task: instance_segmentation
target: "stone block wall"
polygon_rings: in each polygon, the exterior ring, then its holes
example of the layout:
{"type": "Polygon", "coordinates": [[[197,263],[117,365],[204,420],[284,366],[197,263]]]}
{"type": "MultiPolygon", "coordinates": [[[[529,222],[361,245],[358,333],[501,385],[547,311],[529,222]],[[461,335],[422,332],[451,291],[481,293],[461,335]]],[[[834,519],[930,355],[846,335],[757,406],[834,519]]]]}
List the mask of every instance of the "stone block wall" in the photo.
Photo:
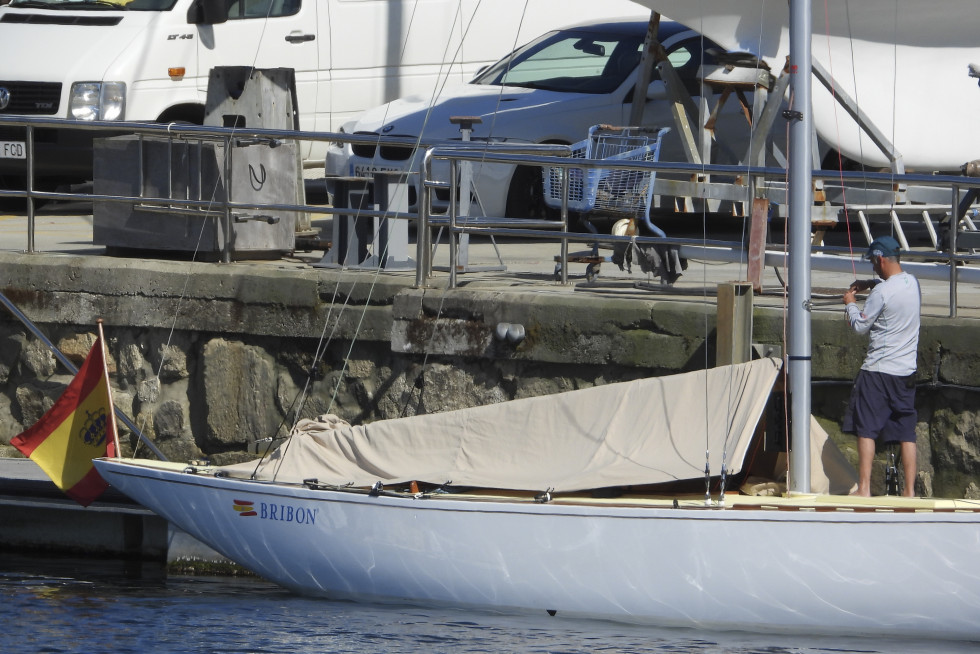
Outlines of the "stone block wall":
{"type": "MultiPolygon", "coordinates": [[[[106,330],[110,354],[110,373],[116,403],[169,459],[176,460],[208,459],[219,465],[248,460],[265,448],[263,439],[285,436],[296,419],[334,412],[352,423],[447,410],[557,392],[661,373],[672,366],[652,368],[613,364],[599,365],[455,355],[393,352],[389,343],[339,341],[328,344],[322,359],[314,361],[317,340],[200,332],[173,332],[161,329],[113,328],[106,330]]],[[[931,387],[925,379],[918,392],[919,424],[919,492],[925,495],[980,498],[980,411],[977,388],[940,384],[931,387]]],[[[0,454],[15,455],[9,440],[36,420],[49,408],[71,379],[43,344],[13,322],[0,322],[0,454]]],[[[850,389],[849,379],[817,380],[813,390],[813,411],[848,457],[857,461],[853,437],[839,433],[839,425],[850,389]]],[[[95,332],[74,326],[48,325],[44,331],[76,365],[80,365],[95,339],[95,332]]],[[[150,454],[122,427],[124,454],[150,454]]],[[[882,487],[885,455],[874,468],[875,486],[882,487]]],[[[700,355],[688,356],[678,370],[689,367],[700,355]]],[[[695,352],[710,348],[706,342],[690,348],[695,352]]],[[[675,347],[665,359],[679,356],[675,347]]]]}
{"type": "MultiPolygon", "coordinates": [[[[557,363],[469,361],[461,357],[402,355],[373,343],[353,345],[348,341],[331,343],[320,360],[314,361],[316,341],[206,333],[186,333],[152,329],[106,329],[110,374],[115,402],[170,460],[209,459],[218,465],[253,459],[257,440],[285,436],[297,417],[311,417],[330,412],[355,422],[450,410],[635,378],[644,374],[642,369],[619,367],[590,371],[557,363]]],[[[15,455],[9,440],[36,421],[51,406],[72,378],[43,344],[14,323],[0,321],[0,446],[4,455],[15,455]]],[[[45,326],[45,334],[79,367],[96,339],[94,330],[79,331],[75,326],[45,326]]],[[[140,454],[136,438],[125,437],[123,443],[124,455],[140,454]]]]}

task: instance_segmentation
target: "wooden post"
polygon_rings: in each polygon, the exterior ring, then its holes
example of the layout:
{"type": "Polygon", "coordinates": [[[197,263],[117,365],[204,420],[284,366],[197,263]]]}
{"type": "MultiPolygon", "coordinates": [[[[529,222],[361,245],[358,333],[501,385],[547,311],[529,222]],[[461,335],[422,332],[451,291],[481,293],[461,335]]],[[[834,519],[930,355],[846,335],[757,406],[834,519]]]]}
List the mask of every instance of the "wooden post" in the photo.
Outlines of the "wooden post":
{"type": "Polygon", "coordinates": [[[753,291],[752,284],[745,282],[730,282],[719,284],[717,293],[716,366],[747,362],[751,360],[751,346],[753,326],[753,291]]]}
{"type": "Polygon", "coordinates": [[[641,57],[638,76],[634,91],[629,126],[641,126],[643,114],[647,99],[647,89],[651,81],[653,65],[663,56],[663,49],[659,42],[658,36],[660,19],[660,13],[652,12],[645,41],[644,50],[641,57]]]}
{"type": "Polygon", "coordinates": [[[747,276],[755,292],[762,293],[762,273],[764,265],[766,238],[766,229],[769,211],[769,200],[764,198],[755,198],[752,202],[752,208],[749,238],[747,276]]]}

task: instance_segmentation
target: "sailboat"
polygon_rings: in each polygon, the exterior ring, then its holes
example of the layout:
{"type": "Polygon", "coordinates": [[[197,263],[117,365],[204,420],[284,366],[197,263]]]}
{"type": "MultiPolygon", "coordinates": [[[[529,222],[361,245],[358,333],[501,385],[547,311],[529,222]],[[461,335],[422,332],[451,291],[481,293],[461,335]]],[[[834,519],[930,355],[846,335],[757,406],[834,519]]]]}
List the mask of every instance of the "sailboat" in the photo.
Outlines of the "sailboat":
{"type": "MultiPolygon", "coordinates": [[[[980,156],[980,131],[966,128],[980,112],[980,95],[968,73],[969,64],[980,63],[980,47],[976,38],[980,22],[973,0],[828,0],[811,3],[812,57],[828,74],[827,87],[819,86],[813,94],[813,125],[819,137],[847,158],[872,167],[889,167],[897,156],[908,170],[953,172],[980,156]],[[854,100],[869,123],[879,131],[876,137],[860,127],[838,102],[845,96],[854,100]]],[[[782,70],[790,49],[789,8],[796,0],[635,0],[637,3],[687,25],[732,52],[751,52],[775,71],[782,70]]]]}
{"type": "MultiPolygon", "coordinates": [[[[95,466],[110,484],[239,564],[295,592],[338,599],[447,606],[724,630],[906,636],[980,641],[980,504],[957,500],[850,497],[811,493],[809,390],[809,219],[810,195],[809,109],[803,109],[791,127],[792,155],[790,166],[790,340],[786,349],[794,444],[791,452],[790,491],[782,496],[753,496],[724,493],[708,498],[661,490],[668,484],[709,474],[735,477],[747,469],[756,427],[782,363],[769,359],[462,410],[352,426],[333,418],[300,422],[274,454],[259,462],[222,467],[127,459],[96,459],[95,466]]],[[[809,108],[809,3],[793,1],[793,61],[801,67],[794,90],[798,108],[809,108]]]]}

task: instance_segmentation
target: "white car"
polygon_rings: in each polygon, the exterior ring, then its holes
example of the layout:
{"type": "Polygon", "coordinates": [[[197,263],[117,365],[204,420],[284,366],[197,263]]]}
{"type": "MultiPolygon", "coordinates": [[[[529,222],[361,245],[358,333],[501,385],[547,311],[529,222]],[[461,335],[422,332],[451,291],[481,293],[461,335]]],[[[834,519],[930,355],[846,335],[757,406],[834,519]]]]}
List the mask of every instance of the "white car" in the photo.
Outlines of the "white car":
{"type": "MultiPolygon", "coordinates": [[[[589,127],[599,124],[627,125],[648,23],[646,19],[584,24],[546,33],[478,74],[470,83],[441,91],[437,97],[408,96],[368,111],[344,127],[343,132],[364,135],[421,137],[426,140],[461,139],[459,126],[450,123],[452,116],[477,116],[483,120],[473,128],[472,139],[511,142],[572,144],[587,138],[589,127]]],[[[474,164],[475,215],[523,217],[540,215],[544,209],[540,168],[494,164],[474,164]]],[[[402,147],[334,144],[328,150],[325,173],[329,176],[370,176],[377,171],[418,171],[422,157],[414,149],[402,147]]],[[[672,64],[693,97],[701,94],[697,74],[702,63],[714,64],[714,53],[723,51],[700,34],[676,22],[664,20],[660,25],[659,38],[672,64]]],[[[673,119],[664,84],[654,71],[642,124],[648,126],[673,126],[673,119]]],[[[736,102],[730,102],[731,110],[723,112],[715,133],[732,135],[740,145],[728,151],[747,152],[749,126],[736,102]]],[[[670,131],[664,141],[660,160],[685,161],[676,129],[670,131]]],[[[417,209],[418,188],[409,188],[410,210],[417,209]]],[[[737,163],[737,156],[720,154],[715,163],[737,163]]],[[[444,204],[449,194],[440,191],[436,198],[444,204]]],[[[434,172],[437,177],[448,173],[437,168],[434,172]]]]}

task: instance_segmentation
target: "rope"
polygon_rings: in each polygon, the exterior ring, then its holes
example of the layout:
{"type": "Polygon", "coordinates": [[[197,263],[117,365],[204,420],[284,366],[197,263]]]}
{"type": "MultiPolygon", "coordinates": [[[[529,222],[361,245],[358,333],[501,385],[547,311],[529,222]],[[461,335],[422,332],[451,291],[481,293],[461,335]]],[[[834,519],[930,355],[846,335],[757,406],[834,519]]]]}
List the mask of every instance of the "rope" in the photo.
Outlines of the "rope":
{"type": "MultiPolygon", "coordinates": [[[[727,480],[727,472],[730,467],[728,448],[733,418],[731,411],[732,398],[734,385],[730,377],[728,387],[728,400],[726,422],[726,436],[724,440],[722,454],[722,464],[719,493],[719,503],[724,504],[725,491],[727,480]]],[[[763,1],[760,13],[759,40],[757,46],[757,51],[762,52],[762,39],[765,11],[765,0],[763,1]]],[[[746,233],[746,220],[743,218],[741,238],[742,248],[740,252],[744,253],[748,250],[747,243],[748,237],[746,233]]],[[[756,128],[755,122],[750,122],[749,143],[753,141],[756,128]]],[[[740,273],[746,271],[747,263],[744,258],[740,258],[739,263],[740,273]]],[[[756,56],[756,80],[762,63],[761,56],[756,56]]],[[[750,157],[746,162],[746,178],[750,179],[748,171],[754,163],[750,157]]],[[[750,208],[750,220],[751,218],[751,206],[750,208]]],[[[740,274],[740,278],[745,276],[740,274]]]]}
{"type": "MultiPolygon", "coordinates": [[[[153,381],[160,387],[160,377],[164,365],[167,361],[167,352],[172,344],[183,301],[185,299],[189,282],[195,271],[188,267],[168,334],[153,381]]],[[[205,210],[205,214],[201,222],[194,248],[191,255],[191,262],[197,262],[205,230],[218,218],[211,215],[223,173],[216,176],[211,191],[208,205],[205,210]]],[[[258,54],[265,36],[268,23],[268,12],[262,24],[261,31],[255,47],[250,67],[250,72],[245,82],[246,87],[251,81],[251,73],[255,71],[258,54]]],[[[144,412],[140,417],[139,427],[143,432],[149,418],[144,412]]],[[[135,458],[139,450],[142,441],[138,441],[133,453],[135,458]]],[[[171,122],[167,127],[169,135],[175,123],[171,122]]],[[[232,126],[232,137],[238,128],[237,124],[232,126]]],[[[230,152],[225,152],[226,158],[231,156],[230,152]]],[[[271,13],[271,3],[267,11],[271,13]]],[[[231,189],[227,188],[227,193],[231,194],[231,189]]],[[[224,236],[229,239],[229,234],[224,236]]]]}
{"type": "MultiPolygon", "coordinates": [[[[406,170],[398,179],[399,183],[407,184],[409,177],[417,162],[424,133],[435,105],[435,101],[448,81],[449,77],[448,73],[458,58],[464,41],[474,21],[482,0],[480,0],[462,31],[459,44],[447,67],[441,67],[440,72],[429,103],[423,123],[416,140],[412,157],[406,170]]],[[[339,280],[334,293],[334,300],[328,313],[314,359],[303,388],[297,395],[286,414],[292,413],[293,419],[292,428],[296,426],[304,408],[316,368],[324,356],[337,331],[340,315],[333,324],[330,336],[324,340],[324,335],[329,324],[340,285],[339,280]]],[[[369,291],[355,329],[355,335],[350,344],[333,388],[327,411],[330,412],[336,404],[338,394],[345,377],[351,355],[356,344],[356,336],[360,331],[370,304],[370,299],[380,278],[383,266],[387,256],[388,242],[380,252],[374,253],[377,258],[377,266],[372,277],[369,291]]],[[[424,372],[428,363],[429,352],[431,348],[427,347],[423,358],[422,369],[413,388],[419,388],[421,393],[424,372]]],[[[283,454],[273,473],[273,479],[277,476],[290,446],[288,440],[283,447],[283,454]]],[[[454,26],[458,24],[462,26],[462,7],[460,3],[453,22],[454,26]]],[[[443,62],[447,62],[447,57],[452,41],[451,32],[444,51],[443,62]]],[[[409,22],[409,32],[411,30],[419,0],[416,0],[409,22]]],[[[340,314],[346,309],[353,292],[353,287],[345,299],[340,314]]],[[[437,310],[436,320],[441,314],[445,299],[444,295],[437,310]]],[[[386,207],[381,221],[389,220],[390,207],[386,207]]],[[[402,415],[406,413],[411,395],[406,398],[402,411],[402,415]]],[[[359,209],[354,210],[354,220],[360,219],[359,209]]],[[[382,137],[379,133],[375,148],[379,147],[382,137]]],[[[262,457],[271,451],[271,443],[262,457]]],[[[434,329],[429,342],[436,337],[434,329]]],[[[408,43],[407,38],[403,46],[402,54],[408,43]]],[[[261,459],[256,464],[256,470],[261,459]]]]}

